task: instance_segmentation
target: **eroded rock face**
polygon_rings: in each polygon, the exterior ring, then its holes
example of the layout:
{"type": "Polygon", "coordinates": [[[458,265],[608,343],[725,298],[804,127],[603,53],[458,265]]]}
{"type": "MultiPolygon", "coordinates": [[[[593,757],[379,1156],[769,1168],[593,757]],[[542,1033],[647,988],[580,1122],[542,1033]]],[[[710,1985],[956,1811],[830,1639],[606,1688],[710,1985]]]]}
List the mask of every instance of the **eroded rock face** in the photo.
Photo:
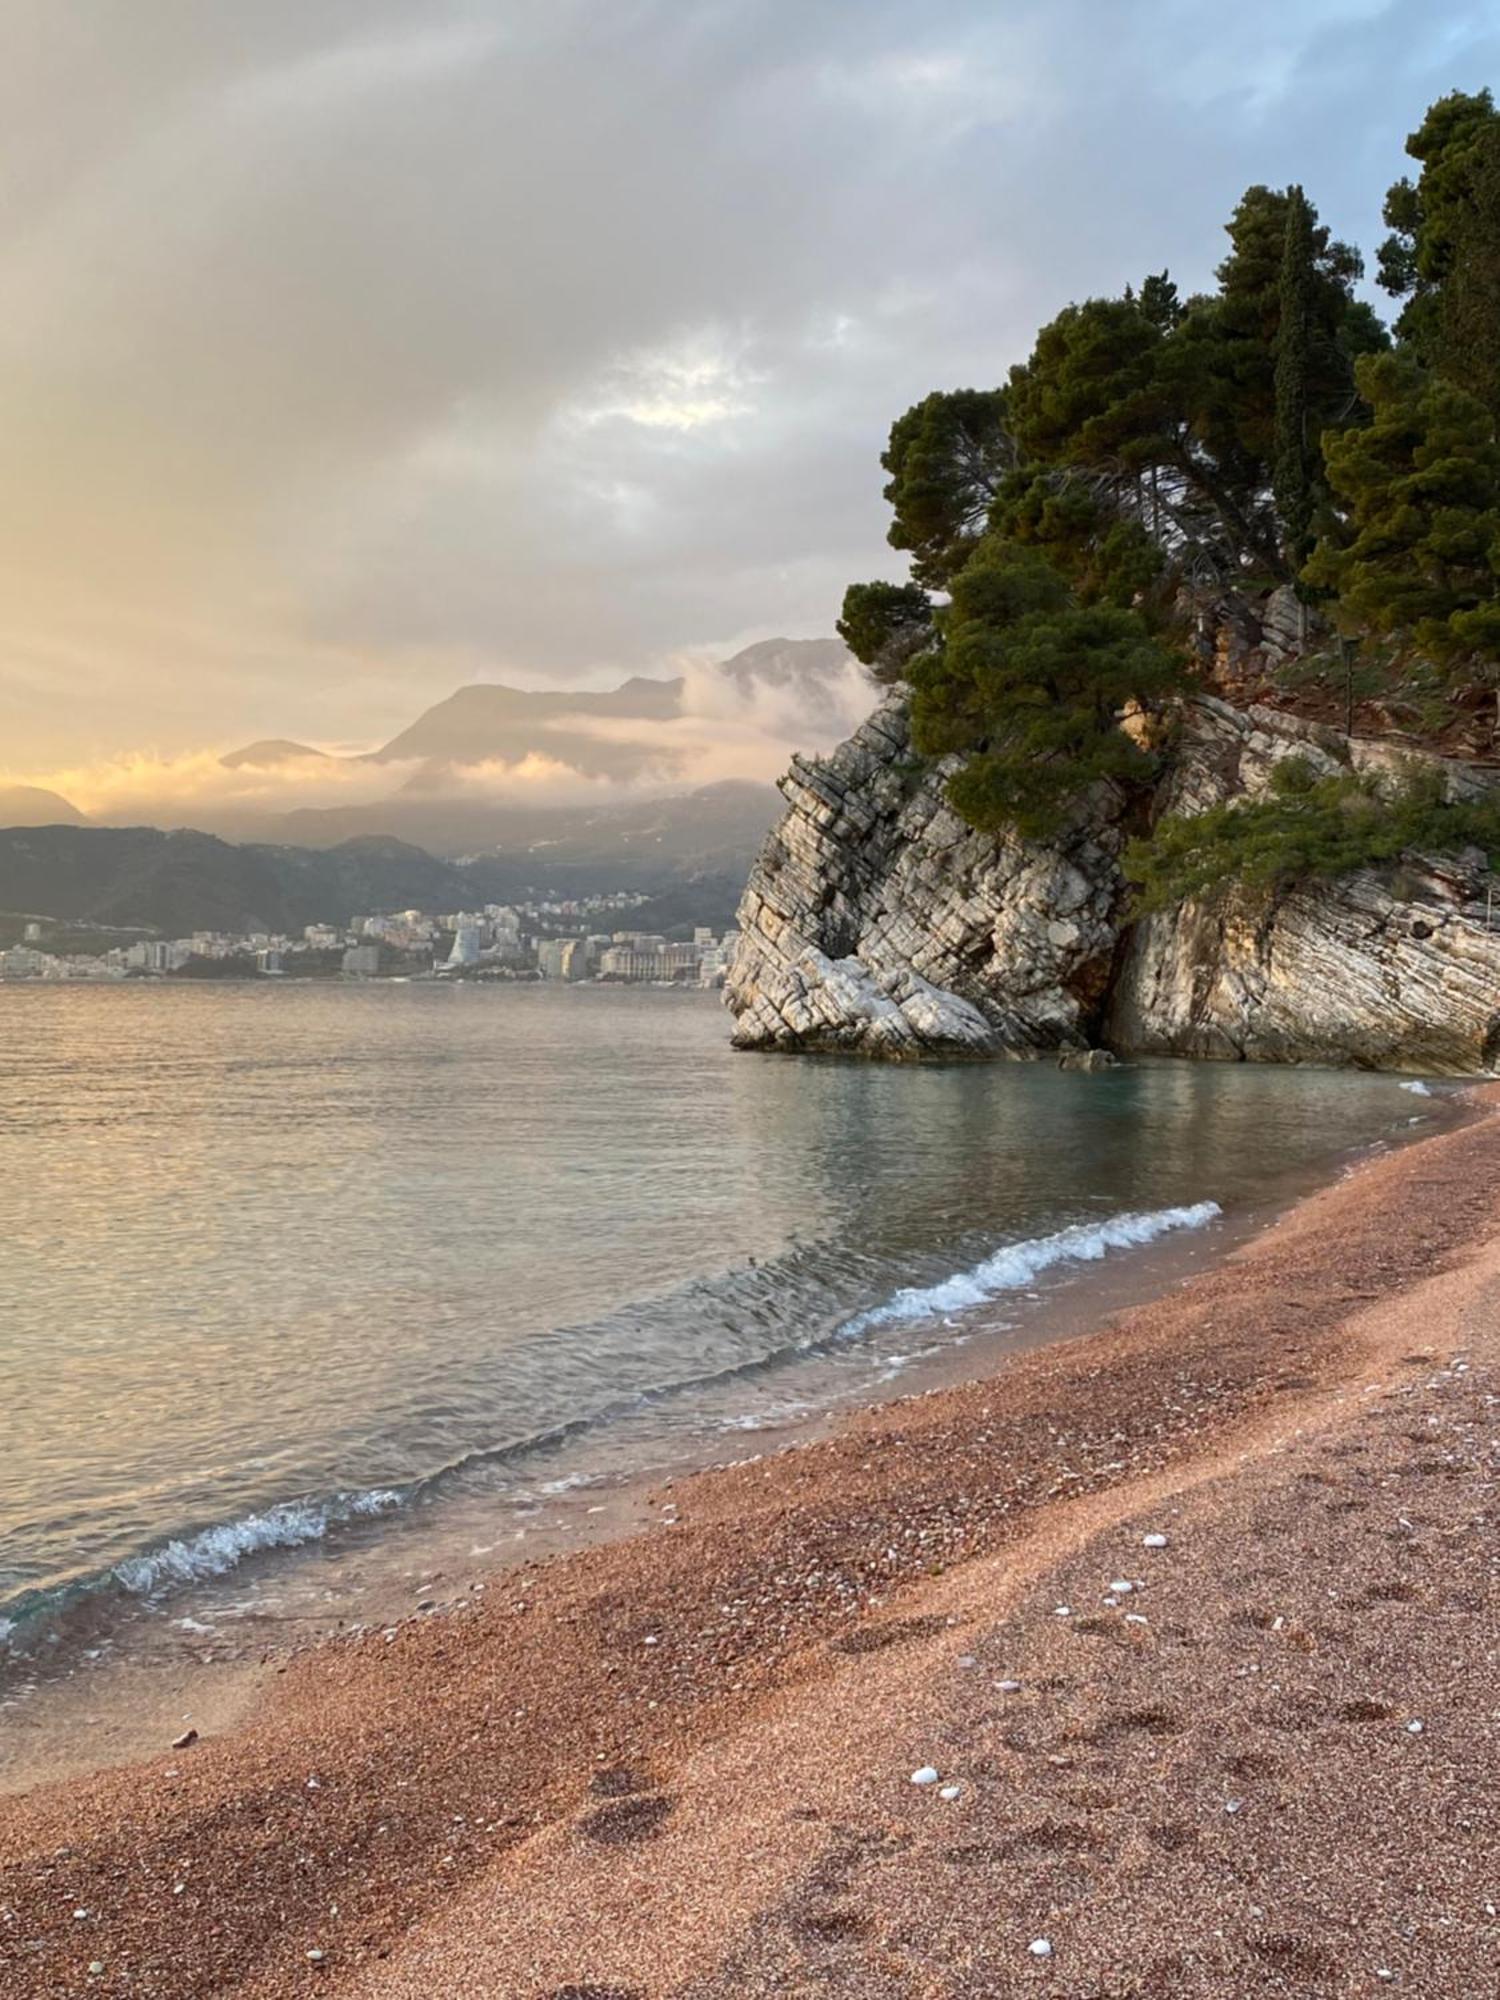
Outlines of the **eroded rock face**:
{"type": "Polygon", "coordinates": [[[796,760],[781,786],[788,808],[753,869],[740,912],[742,942],[725,992],[740,1047],[819,1049],[899,1058],[932,1054],[1019,1055],[1085,1045],[1105,994],[1118,936],[1118,801],[1101,795],[1064,839],[1046,848],[974,833],[950,810],[942,794],[949,765],[924,766],[910,754],[905,696],[896,693],[827,760],[796,760]]]}
{"type": "MultiPolygon", "coordinates": [[[[1234,893],[1149,918],[1132,930],[1104,1029],[1110,1044],[1132,1052],[1318,1063],[1457,1074],[1488,1071],[1500,1055],[1500,907],[1488,911],[1489,876],[1483,855],[1412,857],[1392,876],[1359,873],[1270,895],[1234,893]]],[[[1263,793],[1276,762],[1296,754],[1327,774],[1350,767],[1397,779],[1412,754],[1256,708],[1242,712],[1205,698],[1192,705],[1180,757],[1162,785],[1160,811],[1197,812],[1230,797],[1263,793]]],[[[1425,758],[1443,769],[1451,795],[1471,794],[1482,780],[1465,766],[1425,758]]]]}
{"type": "MultiPolygon", "coordinates": [[[[1277,896],[1228,894],[1131,925],[1118,861],[1124,841],[1119,797],[1100,787],[1063,836],[1046,847],[974,833],[946,805],[942,789],[951,764],[926,765],[911,755],[904,695],[895,693],[827,760],[797,760],[782,784],[788,809],[755,864],[741,908],[742,945],[725,991],[740,1048],[830,1051],[878,1057],[1028,1056],[1108,1045],[1125,1052],[1316,1062],[1453,1073],[1483,1071],[1500,1059],[1500,909],[1488,930],[1483,857],[1416,859],[1394,881],[1363,874],[1277,896]]],[[[1192,703],[1156,810],[1191,811],[1264,789],[1277,761],[1295,754],[1324,769],[1398,770],[1403,753],[1264,709],[1239,710],[1206,696],[1192,703]]],[[[1464,766],[1443,766],[1455,794],[1482,782],[1464,766]]]]}

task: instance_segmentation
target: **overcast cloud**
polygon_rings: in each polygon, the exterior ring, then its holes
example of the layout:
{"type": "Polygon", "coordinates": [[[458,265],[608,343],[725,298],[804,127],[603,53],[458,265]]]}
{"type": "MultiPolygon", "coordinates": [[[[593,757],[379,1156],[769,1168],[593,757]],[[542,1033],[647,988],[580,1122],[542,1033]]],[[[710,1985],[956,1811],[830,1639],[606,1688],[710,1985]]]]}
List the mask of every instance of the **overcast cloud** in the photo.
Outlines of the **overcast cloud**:
{"type": "Polygon", "coordinates": [[[1404,137],[1435,94],[1495,80],[1500,49],[1494,6],[1453,0],[1269,0],[1239,11],[1205,0],[391,0],[9,0],[0,23],[0,549],[0,769],[39,771],[143,746],[174,755],[274,732],[326,742],[379,739],[467,678],[597,682],[731,651],[755,636],[829,633],[846,580],[898,570],[885,544],[878,457],[890,419],[929,387],[995,382],[1059,305],[1170,264],[1186,290],[1208,278],[1232,200],[1247,182],[1301,180],[1338,230],[1372,249],[1404,137]]]}

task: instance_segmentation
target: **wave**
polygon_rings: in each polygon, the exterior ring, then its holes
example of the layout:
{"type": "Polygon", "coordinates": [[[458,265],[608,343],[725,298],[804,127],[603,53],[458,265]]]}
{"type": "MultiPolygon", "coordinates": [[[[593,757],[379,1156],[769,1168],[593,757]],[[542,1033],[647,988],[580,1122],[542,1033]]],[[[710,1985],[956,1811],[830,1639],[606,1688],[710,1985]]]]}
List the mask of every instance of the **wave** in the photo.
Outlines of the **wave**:
{"type": "Polygon", "coordinates": [[[1215,1201],[1148,1212],[1127,1213],[1096,1223],[1075,1225],[1048,1236],[1026,1240],[1002,1248],[978,1264],[931,1286],[903,1288],[885,1303],[853,1317],[841,1331],[849,1335],[896,1321],[920,1321],[980,1306],[1004,1291],[1023,1289],[1043,1272],[1061,1264],[1100,1261],[1110,1250],[1140,1247],[1171,1231],[1203,1227],[1223,1212],[1215,1201]]]}
{"type": "MultiPolygon", "coordinates": [[[[292,1500],[196,1530],[117,1562],[111,1569],[57,1593],[40,1592],[12,1618],[0,1617],[0,1651],[36,1630],[46,1615],[113,1588],[144,1599],[226,1574],[256,1553],[298,1547],[321,1539],[340,1526],[394,1512],[479,1466],[494,1466],[553,1450],[580,1436],[669,1400],[765,1376],[788,1364],[836,1351],[878,1327],[941,1320],[952,1327],[952,1314],[981,1306],[1004,1292],[1027,1289],[1040,1274],[1061,1266],[1099,1261],[1111,1252],[1141,1247],[1168,1233],[1205,1226],[1222,1213],[1215,1201],[1151,1211],[1129,1212],[1003,1246],[978,1263],[930,1285],[901,1287],[882,1302],[800,1339],[780,1343],[758,1356],[644,1387],[547,1429],[490,1447],[476,1447],[405,1485],[292,1500]]],[[[747,1431],[774,1427],[800,1412],[795,1409],[722,1417],[714,1427],[747,1431]]],[[[915,1354],[887,1355],[871,1386],[894,1379],[915,1354]]],[[[573,1474],[541,1488],[549,1497],[590,1482],[591,1475],[573,1474]]]]}
{"type": "Polygon", "coordinates": [[[326,1502],[293,1501],[210,1527],[116,1564],[109,1576],[132,1595],[149,1596],[163,1588],[191,1583],[227,1573],[246,1557],[262,1550],[296,1547],[323,1537],[334,1525],[391,1511],[401,1504],[401,1494],[391,1490],[377,1489],[358,1494],[341,1494],[326,1502]]]}

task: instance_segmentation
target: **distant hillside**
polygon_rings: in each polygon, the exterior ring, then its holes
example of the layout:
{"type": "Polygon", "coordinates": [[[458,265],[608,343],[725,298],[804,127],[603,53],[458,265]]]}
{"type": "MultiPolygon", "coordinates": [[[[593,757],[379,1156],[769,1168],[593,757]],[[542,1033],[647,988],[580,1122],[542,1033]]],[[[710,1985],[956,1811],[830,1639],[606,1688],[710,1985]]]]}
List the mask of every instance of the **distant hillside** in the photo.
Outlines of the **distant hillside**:
{"type": "Polygon", "coordinates": [[[84,825],[87,817],[66,798],[56,792],[28,785],[0,786],[0,828],[60,825],[84,825]]]}
{"type": "Polygon", "coordinates": [[[236,846],[193,830],[52,827],[0,831],[0,909],[114,927],[134,927],[176,937],[197,930],[294,931],[314,921],[342,922],[363,911],[415,907],[437,910],[462,906],[475,892],[466,872],[395,840],[357,840],[323,852],[263,845],[236,846]]]}
{"type": "Polygon", "coordinates": [[[197,930],[294,931],[314,921],[343,922],[363,912],[417,907],[436,912],[518,897],[526,890],[563,897],[631,889],[660,899],[675,921],[728,922],[751,861],[777,809],[773,788],[726,782],[690,794],[603,809],[512,809],[497,840],[492,812],[485,839],[463,861],[441,860],[419,846],[384,835],[358,835],[328,846],[261,842],[238,845],[192,830],[54,826],[0,830],[0,911],[48,916],[74,924],[137,928],[175,937],[197,930]]]}
{"type": "Polygon", "coordinates": [[[383,834],[449,857],[477,855],[541,869],[527,880],[558,879],[557,863],[579,864],[597,882],[634,887],[644,868],[656,880],[684,869],[747,871],[756,849],[780,808],[773,786],[726,781],[692,791],[604,805],[565,806],[428,798],[409,793],[392,800],[363,806],[301,810],[263,820],[244,831],[285,844],[325,849],[352,839],[383,834]]]}

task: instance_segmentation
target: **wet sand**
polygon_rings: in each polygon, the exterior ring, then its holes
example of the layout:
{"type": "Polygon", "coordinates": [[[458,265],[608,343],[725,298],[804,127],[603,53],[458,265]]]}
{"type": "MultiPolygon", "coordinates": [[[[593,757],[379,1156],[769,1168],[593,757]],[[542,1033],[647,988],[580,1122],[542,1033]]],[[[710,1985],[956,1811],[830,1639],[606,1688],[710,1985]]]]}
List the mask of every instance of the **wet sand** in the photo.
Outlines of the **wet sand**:
{"type": "Polygon", "coordinates": [[[1495,1523],[1500,1362],[1500,1121],[1492,1112],[1366,1165],[1210,1271],[1087,1336],[1014,1358],[989,1379],[869,1411],[807,1447],[662,1489],[646,1534],[494,1578],[459,1611],[326,1645],[271,1670],[248,1716],[191,1748],[0,1803],[0,1994],[486,1996],[583,2000],[765,1994],[966,1995],[1493,1994],[1500,1955],[1500,1794],[1494,1693],[1500,1652],[1495,1523]]]}

